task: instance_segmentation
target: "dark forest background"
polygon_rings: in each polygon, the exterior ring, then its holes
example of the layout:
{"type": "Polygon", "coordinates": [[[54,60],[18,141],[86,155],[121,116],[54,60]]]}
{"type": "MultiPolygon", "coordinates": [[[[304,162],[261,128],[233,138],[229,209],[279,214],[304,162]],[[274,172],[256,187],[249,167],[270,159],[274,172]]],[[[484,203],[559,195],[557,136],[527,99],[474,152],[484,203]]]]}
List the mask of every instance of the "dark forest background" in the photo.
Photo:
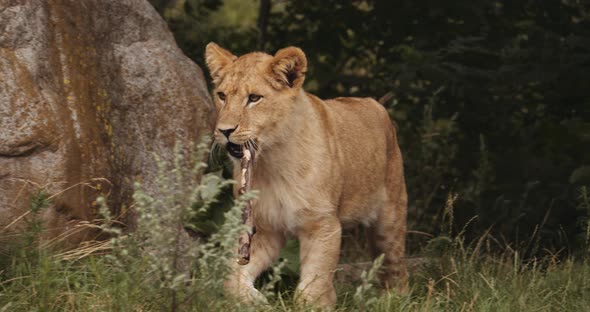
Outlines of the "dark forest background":
{"type": "Polygon", "coordinates": [[[203,57],[205,45],[212,40],[238,55],[257,50],[273,53],[283,47],[293,45],[304,49],[309,62],[305,89],[322,97],[355,96],[382,98],[398,128],[410,198],[409,215],[409,246],[414,252],[432,238],[460,233],[470,241],[487,235],[497,242],[497,247],[524,250],[527,258],[548,252],[566,255],[578,252],[588,231],[590,171],[590,3],[581,0],[511,1],[483,1],[387,0],[363,1],[209,0],[150,0],[168,23],[183,51],[206,71],[203,57]]]}

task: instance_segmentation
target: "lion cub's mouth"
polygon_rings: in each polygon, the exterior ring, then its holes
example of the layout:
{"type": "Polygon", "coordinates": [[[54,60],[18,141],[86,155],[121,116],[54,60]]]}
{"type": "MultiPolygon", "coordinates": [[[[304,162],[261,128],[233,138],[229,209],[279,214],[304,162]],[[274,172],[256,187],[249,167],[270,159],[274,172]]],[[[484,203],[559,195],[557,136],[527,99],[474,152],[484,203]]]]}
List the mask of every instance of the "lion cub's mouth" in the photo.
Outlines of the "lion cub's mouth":
{"type": "Polygon", "coordinates": [[[231,155],[234,157],[238,158],[242,158],[243,156],[243,145],[239,145],[231,142],[228,142],[226,145],[226,149],[229,153],[231,155]]]}

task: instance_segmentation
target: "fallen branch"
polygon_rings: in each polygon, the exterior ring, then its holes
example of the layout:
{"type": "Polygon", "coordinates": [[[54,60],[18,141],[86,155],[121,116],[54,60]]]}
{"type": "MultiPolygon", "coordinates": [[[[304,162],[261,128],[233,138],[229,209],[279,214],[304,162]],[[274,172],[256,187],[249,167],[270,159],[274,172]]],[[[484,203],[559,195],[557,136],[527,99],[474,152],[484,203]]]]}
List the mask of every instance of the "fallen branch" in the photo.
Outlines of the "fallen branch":
{"type": "MultiPolygon", "coordinates": [[[[242,214],[242,223],[247,226],[247,231],[241,233],[238,242],[239,242],[238,257],[238,264],[245,265],[249,263],[250,257],[250,249],[252,236],[255,234],[256,230],[253,220],[251,199],[248,199],[244,206],[242,214]]],[[[243,155],[241,159],[241,177],[240,182],[239,195],[242,196],[250,191],[252,165],[254,160],[254,153],[247,147],[243,147],[243,155]]]]}

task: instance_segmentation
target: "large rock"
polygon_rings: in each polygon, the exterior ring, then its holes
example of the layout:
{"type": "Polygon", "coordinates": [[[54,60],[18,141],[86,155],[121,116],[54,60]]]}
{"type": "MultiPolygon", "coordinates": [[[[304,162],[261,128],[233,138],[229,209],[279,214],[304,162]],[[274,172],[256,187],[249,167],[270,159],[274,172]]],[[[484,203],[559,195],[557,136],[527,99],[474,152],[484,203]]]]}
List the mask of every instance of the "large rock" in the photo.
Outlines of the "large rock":
{"type": "MultiPolygon", "coordinates": [[[[99,193],[108,193],[111,207],[130,207],[133,181],[141,178],[148,189],[157,169],[153,154],[171,155],[176,139],[186,144],[197,141],[211,129],[214,111],[201,70],[180,51],[165,23],[146,0],[0,0],[0,239],[24,222],[13,222],[29,210],[32,195],[42,189],[52,196],[52,204],[42,215],[53,236],[95,217],[96,207],[94,201],[99,193]]],[[[88,231],[70,237],[70,242],[87,238],[88,231]]]]}

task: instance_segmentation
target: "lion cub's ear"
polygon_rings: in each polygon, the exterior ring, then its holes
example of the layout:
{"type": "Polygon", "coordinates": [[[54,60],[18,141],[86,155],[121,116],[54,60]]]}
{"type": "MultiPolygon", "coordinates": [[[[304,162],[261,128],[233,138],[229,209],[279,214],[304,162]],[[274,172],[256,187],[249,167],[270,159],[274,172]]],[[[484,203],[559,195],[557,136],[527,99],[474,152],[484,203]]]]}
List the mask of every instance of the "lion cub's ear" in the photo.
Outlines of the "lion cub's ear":
{"type": "Polygon", "coordinates": [[[234,61],[237,57],[230,52],[222,48],[215,43],[211,42],[206,46],[205,59],[213,80],[218,80],[221,74],[222,69],[234,61]]]}
{"type": "Polygon", "coordinates": [[[280,87],[285,86],[285,85],[292,88],[300,88],[303,84],[305,78],[305,74],[307,70],[307,62],[306,57],[303,51],[296,47],[288,47],[278,51],[275,55],[270,64],[270,70],[276,81],[280,87]]]}

